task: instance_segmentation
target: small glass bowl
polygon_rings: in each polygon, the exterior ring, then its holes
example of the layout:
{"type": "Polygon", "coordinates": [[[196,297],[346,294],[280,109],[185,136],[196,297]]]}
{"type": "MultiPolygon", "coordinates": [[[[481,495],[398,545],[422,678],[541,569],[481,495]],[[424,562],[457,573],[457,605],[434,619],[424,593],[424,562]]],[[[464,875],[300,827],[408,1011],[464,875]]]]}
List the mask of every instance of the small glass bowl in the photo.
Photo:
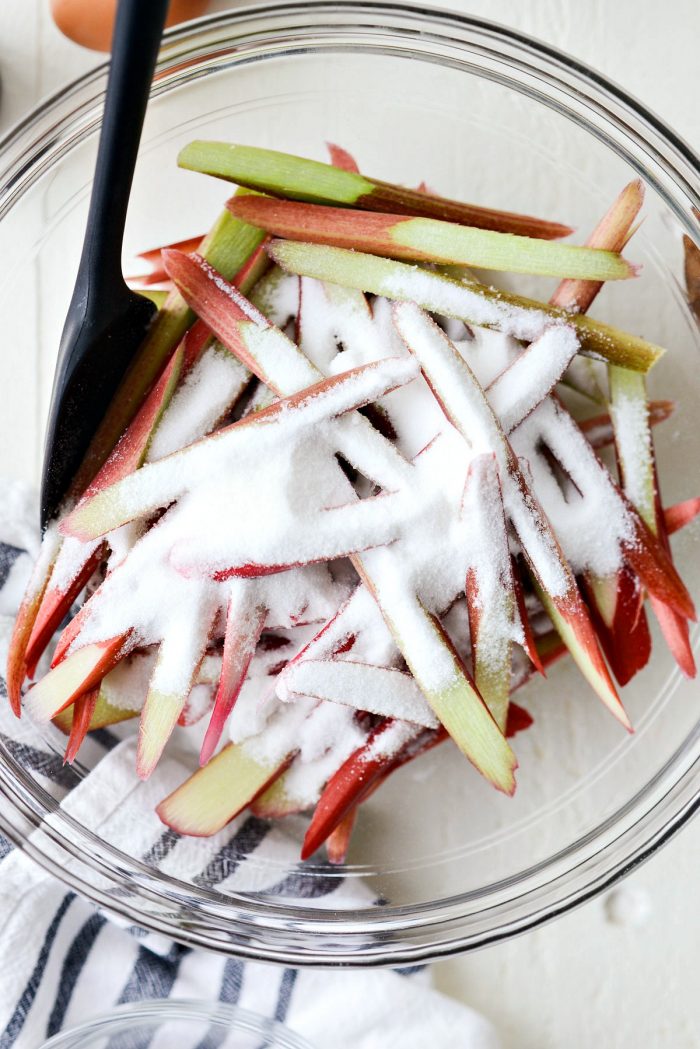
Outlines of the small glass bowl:
{"type": "MultiPolygon", "coordinates": [[[[365,172],[414,185],[424,178],[445,195],[561,219],[589,231],[628,178],[640,175],[647,185],[646,219],[629,252],[645,268],[642,279],[607,288],[594,308],[598,314],[670,348],[651,376],[651,396],[678,399],[678,413],[657,433],[660,471],[668,504],[697,492],[700,457],[698,335],[682,287],[682,232],[700,242],[699,159],[671,131],[618,88],[566,56],[504,28],[472,18],[400,4],[315,2],[280,3],[232,11],[173,31],[167,36],[150,105],[132,201],[125,254],[203,231],[230,191],[226,185],[176,168],[177,149],[191,138],[222,138],[322,157],[328,138],[355,152],[365,172]]],[[[536,718],[534,728],[518,737],[519,789],[511,801],[490,790],[449,744],[398,772],[363,809],[347,865],[336,871],[317,861],[303,865],[304,899],[288,899],[269,889],[300,873],[294,854],[260,850],[245,867],[246,874],[213,888],[134,856],[127,829],[94,832],[50,797],[32,756],[14,740],[0,740],[0,826],[33,858],[114,915],[194,946],[292,965],[402,965],[479,947],[534,927],[608,887],[649,855],[690,817],[700,800],[700,731],[696,687],[681,679],[657,636],[652,662],[624,694],[637,734],[627,739],[571,666],[560,665],[518,697],[536,718]],[[328,896],[342,878],[349,893],[328,896]]],[[[105,85],[104,66],[42,105],[4,140],[0,154],[0,248],[4,260],[0,294],[5,339],[0,394],[1,472],[37,479],[56,347],[70,293],[82,235],[105,85]]],[[[678,563],[693,592],[700,592],[696,528],[673,540],[678,563]]],[[[178,842],[179,871],[193,868],[200,841],[178,842]]],[[[546,298],[553,284],[533,280],[527,290],[546,298]]],[[[304,821],[294,816],[285,826],[299,840],[304,821]]],[[[63,742],[47,730],[45,743],[60,753],[63,742]]],[[[158,798],[158,772],[150,796],[158,798]]]]}
{"type": "Polygon", "coordinates": [[[197,1001],[165,999],[122,1005],[79,1026],[57,1034],[42,1045],[39,1049],[103,1049],[118,1045],[126,1049],[150,1044],[157,1036],[158,1044],[175,1047],[204,1045],[218,1049],[313,1049],[310,1043],[286,1027],[250,1011],[223,1003],[210,1004],[197,1001]]]}

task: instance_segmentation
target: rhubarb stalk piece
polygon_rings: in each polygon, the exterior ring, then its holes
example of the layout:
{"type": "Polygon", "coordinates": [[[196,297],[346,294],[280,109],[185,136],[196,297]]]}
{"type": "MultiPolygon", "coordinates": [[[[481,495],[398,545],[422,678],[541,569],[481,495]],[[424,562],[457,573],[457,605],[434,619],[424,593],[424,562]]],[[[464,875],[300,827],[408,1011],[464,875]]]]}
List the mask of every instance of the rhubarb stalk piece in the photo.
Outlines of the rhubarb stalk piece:
{"type": "MultiPolygon", "coordinates": [[[[139,715],[139,711],[113,706],[105,697],[102,689],[100,688],[87,731],[89,732],[135,718],[139,715]]],[[[74,705],[64,709],[52,719],[55,726],[66,735],[70,734],[75,712],[74,705]]]]}
{"type": "MultiPolygon", "coordinates": [[[[614,428],[609,411],[578,422],[579,428],[584,434],[594,450],[599,450],[613,445],[615,440],[614,428]]],[[[656,400],[648,402],[648,417],[649,425],[654,427],[662,423],[671,417],[675,409],[675,403],[668,400],[656,400]]]]}
{"type": "Polygon", "coordinates": [[[77,756],[79,750],[89,730],[94,717],[99,691],[99,686],[91,691],[82,695],[76,699],[73,705],[73,715],[70,727],[69,736],[64,757],[64,764],[72,764],[77,756]]]}
{"type": "MultiPolygon", "coordinates": [[[[589,573],[583,583],[592,617],[603,648],[618,683],[623,686],[649,661],[652,645],[644,605],[644,593],[633,572],[625,565],[610,576],[597,577],[589,573]]],[[[623,189],[586,242],[589,246],[622,251],[637,228],[636,224],[644,199],[644,189],[640,180],[634,180],[623,189]]],[[[559,286],[550,300],[551,304],[576,313],[586,313],[603,287],[602,281],[565,281],[559,286]]],[[[574,384],[597,400],[605,400],[591,362],[582,360],[569,368],[568,379],[574,378],[574,384]]],[[[638,376],[640,383],[644,384],[643,378],[638,376]]]]}
{"type": "MultiPolygon", "coordinates": [[[[644,201],[644,188],[641,180],[637,179],[626,185],[586,241],[587,247],[621,253],[638,227],[636,223],[644,201]]],[[[560,284],[550,300],[551,304],[575,313],[586,313],[589,309],[602,288],[604,282],[589,280],[564,280],[560,284]]]]}
{"type": "MultiPolygon", "coordinates": [[[[438,621],[405,587],[396,588],[393,581],[400,579],[403,571],[399,560],[383,571],[381,578],[365,559],[356,553],[353,562],[377,600],[387,622],[415,678],[431,706],[465,754],[494,785],[508,793],[513,791],[516,759],[473,685],[461,662],[451,648],[438,621]],[[410,644],[407,634],[416,630],[420,638],[420,649],[410,644]],[[445,670],[437,681],[432,670],[436,664],[445,670]]],[[[264,319],[258,322],[253,310],[208,267],[194,258],[173,253],[166,261],[170,274],[185,296],[226,346],[262,380],[279,394],[287,394],[314,379],[317,374],[310,362],[290,343],[285,344],[264,319]]],[[[363,428],[363,441],[373,445],[363,451],[369,453],[370,463],[356,455],[357,447],[353,441],[339,450],[365,474],[382,484],[378,470],[387,468],[387,449],[392,447],[368,423],[363,428]]],[[[403,485],[406,463],[396,462],[395,477],[403,485]]]]}
{"type": "Polygon", "coordinates": [[[177,160],[181,167],[205,173],[274,196],[323,204],[337,204],[378,212],[398,212],[404,215],[428,217],[486,229],[545,239],[556,239],[572,233],[571,227],[546,220],[457,202],[418,190],[414,191],[362,175],[356,169],[353,158],[333,145],[331,155],[332,165],[270,150],[212,141],[194,141],[182,149],[177,160]]]}
{"type": "Polygon", "coordinates": [[[408,217],[404,214],[375,214],[255,196],[233,197],[226,205],[237,218],[264,229],[270,234],[292,240],[353,249],[397,259],[475,266],[483,269],[548,276],[581,278],[600,281],[627,279],[636,275],[636,268],[617,253],[476,228],[429,218],[408,217]]]}
{"type": "Polygon", "coordinates": [[[578,587],[549,522],[529,487],[512,450],[482,390],[464,360],[437,325],[416,306],[405,303],[394,308],[397,326],[408,347],[419,361],[424,374],[448,418],[476,453],[495,453],[502,487],[505,508],[537,585],[540,598],[575,661],[599,697],[622,724],[629,729],[629,721],[611,679],[578,587]]]}
{"type": "Polygon", "coordinates": [[[214,704],[214,708],[202,746],[200,756],[200,764],[205,765],[213,755],[218,745],[228,717],[232,710],[244,681],[267,617],[267,609],[255,602],[255,595],[248,586],[233,587],[229,602],[221,672],[214,704]]]}
{"type": "Polygon", "coordinates": [[[285,240],[274,240],[267,249],[274,261],[287,272],[315,278],[403,302],[414,303],[428,311],[476,325],[501,331],[528,342],[537,338],[554,319],[573,325],[580,343],[580,353],[646,373],[665,352],[662,348],[584,315],[574,314],[550,305],[479,284],[466,282],[397,261],[346,249],[285,240]]]}
{"type": "Polygon", "coordinates": [[[664,525],[669,536],[691,523],[700,513],[700,497],[693,497],[665,509],[663,513],[664,525]]]}
{"type": "MultiPolygon", "coordinates": [[[[616,448],[622,483],[625,491],[651,533],[662,545],[670,561],[671,553],[660,498],[645,383],[643,377],[619,368],[610,367],[608,371],[611,401],[610,411],[615,431],[616,448]]],[[[687,617],[676,607],[671,607],[654,593],[650,593],[651,605],[670,651],[683,673],[691,679],[696,676],[696,667],[691,645],[687,617]]]]}
{"type": "Polygon", "coordinates": [[[60,538],[55,527],[49,527],[43,538],[40,554],[33,570],[14,623],[9,645],[6,672],[6,683],[8,696],[12,710],[18,718],[21,713],[22,687],[27,675],[26,651],[49,581],[60,547],[60,538]]]}
{"type": "Polygon", "coordinates": [[[241,746],[230,744],[159,804],[156,811],[163,823],[182,834],[208,837],[220,830],[269,787],[271,783],[284,772],[285,764],[275,763],[270,765],[257,761],[241,746]]]}
{"type": "Polygon", "coordinates": [[[513,641],[518,634],[516,627],[517,605],[500,483],[495,456],[483,454],[474,458],[470,464],[465,494],[464,512],[470,535],[471,548],[465,588],[469,618],[474,680],[476,687],[500,728],[505,730],[509,698],[513,641]]]}
{"type": "Polygon", "coordinates": [[[98,686],[102,679],[122,657],[128,645],[128,635],[119,635],[104,641],[85,645],[66,657],[29,690],[25,700],[30,716],[41,723],[49,721],[81,696],[98,686]]]}
{"type": "MultiPolygon", "coordinates": [[[[92,441],[85,458],[71,488],[73,499],[83,493],[132,420],[144,398],[160,373],[170,354],[178,344],[195,319],[194,315],[176,290],[169,294],[164,306],[156,316],[144,341],[118,389],[107,413],[92,441]]],[[[231,280],[265,238],[263,232],[235,219],[225,210],[200,245],[201,254],[231,280]]]]}

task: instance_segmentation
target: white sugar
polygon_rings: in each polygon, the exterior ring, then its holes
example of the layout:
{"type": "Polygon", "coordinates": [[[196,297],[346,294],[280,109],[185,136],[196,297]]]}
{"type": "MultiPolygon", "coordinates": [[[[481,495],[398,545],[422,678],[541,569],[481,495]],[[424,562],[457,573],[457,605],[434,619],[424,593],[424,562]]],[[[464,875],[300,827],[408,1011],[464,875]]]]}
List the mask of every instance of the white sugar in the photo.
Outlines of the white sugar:
{"type": "Polygon", "coordinates": [[[277,692],[282,700],[287,701],[295,695],[305,695],[346,705],[384,717],[398,718],[428,727],[437,727],[437,721],[412,677],[397,670],[382,668],[349,660],[341,661],[303,659],[289,668],[289,672],[281,677],[277,692]]]}
{"type": "Polygon", "coordinates": [[[301,807],[307,807],[316,803],[323,787],[331,776],[357,748],[363,744],[367,733],[360,727],[351,709],[334,703],[320,703],[300,725],[297,739],[298,753],[285,776],[285,793],[301,807]]]}
{"type": "Polygon", "coordinates": [[[488,390],[488,399],[493,410],[499,418],[504,431],[507,435],[526,418],[549,393],[562,376],[569,363],[579,349],[579,342],[574,327],[563,324],[553,324],[521,354],[514,359],[492,383],[488,390]]]}
{"type": "Polygon", "coordinates": [[[249,376],[245,368],[229,353],[219,346],[214,345],[207,348],[186,377],[167,408],[151,442],[148,453],[148,461],[153,462],[178,450],[209,433],[230,408],[246,386],[249,376]]]}
{"type": "Polygon", "coordinates": [[[150,679],[155,666],[156,652],[152,649],[145,652],[136,653],[123,660],[103,679],[101,691],[104,698],[113,706],[119,709],[137,711],[141,709],[145,700],[150,679]]]}
{"type": "Polygon", "coordinates": [[[85,543],[72,537],[65,537],[62,543],[55,563],[50,582],[51,589],[56,589],[60,591],[66,591],[75,578],[98,547],[102,545],[102,540],[97,540],[85,543]]]}
{"type": "Polygon", "coordinates": [[[526,459],[532,472],[534,489],[554,529],[564,552],[574,572],[590,571],[601,576],[615,572],[621,565],[621,543],[632,538],[631,526],[628,515],[612,483],[609,473],[596,457],[588,442],[569,416],[550,399],[542,404],[513,434],[511,440],[517,453],[526,459]],[[550,449],[577,490],[565,495],[540,449],[543,443],[550,449]]]}
{"type": "Polygon", "coordinates": [[[289,322],[296,317],[299,304],[299,280],[297,276],[285,273],[278,267],[274,266],[257,282],[250,296],[250,300],[269,322],[279,328],[284,329],[289,322]]]}
{"type": "Polygon", "coordinates": [[[492,298],[479,293],[478,286],[450,280],[420,268],[404,265],[382,279],[379,292],[387,297],[417,304],[433,312],[462,320],[469,324],[492,328],[526,341],[532,341],[541,334],[551,319],[544,311],[517,306],[500,299],[494,290],[492,298]]]}
{"type": "Polygon", "coordinates": [[[393,723],[375,736],[365,753],[364,758],[368,762],[384,758],[391,758],[397,755],[414,740],[421,730],[412,725],[405,722],[398,721],[393,723]]]}
{"type": "Polygon", "coordinates": [[[647,520],[653,519],[654,505],[651,440],[647,403],[640,398],[630,396],[621,391],[613,400],[610,406],[619,458],[623,466],[625,492],[631,502],[647,520]]]}

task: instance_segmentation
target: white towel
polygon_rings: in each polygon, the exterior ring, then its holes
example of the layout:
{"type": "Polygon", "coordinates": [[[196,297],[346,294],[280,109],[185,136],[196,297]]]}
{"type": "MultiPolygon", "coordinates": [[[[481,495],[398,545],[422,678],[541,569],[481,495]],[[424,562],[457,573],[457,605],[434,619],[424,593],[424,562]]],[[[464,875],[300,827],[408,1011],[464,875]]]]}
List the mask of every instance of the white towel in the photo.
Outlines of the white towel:
{"type": "MultiPolygon", "coordinates": [[[[121,1003],[159,997],[194,998],[235,1003],[286,1023],[319,1049],[498,1049],[499,1042],[491,1025],[477,1013],[432,989],[429,969],[344,971],[316,971],[279,968],[186,948],[157,935],[115,923],[0,838],[0,1049],[35,1049],[45,1038],[121,1003]]],[[[183,847],[179,836],[161,825],[152,808],[172,780],[172,786],[186,778],[184,768],[167,755],[159,769],[158,788],[138,780],[134,772],[134,743],[105,732],[89,738],[93,771],[79,784],[24,717],[19,723],[0,698],[0,744],[29,766],[68,812],[107,839],[129,841],[130,850],[170,874],[230,890],[241,884],[252,856],[254,870],[266,869],[258,861],[270,856],[293,870],[298,846],[282,829],[245,814],[199,850],[183,847]]],[[[36,501],[21,487],[0,484],[0,657],[4,668],[5,644],[28,572],[38,544],[36,501]]],[[[316,903],[357,901],[363,887],[336,878],[307,877],[299,865],[297,873],[273,887],[288,896],[316,897],[316,903]]]]}

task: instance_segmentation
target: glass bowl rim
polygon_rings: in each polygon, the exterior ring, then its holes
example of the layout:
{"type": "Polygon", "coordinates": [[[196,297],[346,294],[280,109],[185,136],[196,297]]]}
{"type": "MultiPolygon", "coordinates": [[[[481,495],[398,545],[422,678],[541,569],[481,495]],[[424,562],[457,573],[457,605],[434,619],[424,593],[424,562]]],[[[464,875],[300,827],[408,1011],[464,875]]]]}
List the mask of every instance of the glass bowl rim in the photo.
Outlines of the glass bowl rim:
{"type": "Polygon", "coordinates": [[[42,1045],[41,1049],[72,1049],[77,1039],[82,1039],[90,1035],[107,1037],[114,1034],[126,1033],[130,1026],[139,1026],[145,1023],[168,1022],[172,1020],[202,1022],[209,1021],[219,1025],[225,1025],[235,1032],[264,1036],[274,1035],[281,1049],[313,1049],[312,1045],[300,1035],[278,1021],[233,1004],[218,1001],[210,1002],[185,998],[151,999],[138,1002],[121,1004],[108,1011],[98,1014],[67,1030],[59,1032],[42,1045]]]}
{"type": "MultiPolygon", "coordinates": [[[[233,892],[229,897],[168,878],[128,856],[129,870],[124,870],[124,853],[95,836],[64,811],[0,744],[0,792],[19,824],[0,808],[0,830],[51,873],[56,873],[56,850],[84,865],[79,871],[59,867],[61,880],[109,912],[188,945],[281,964],[354,967],[397,965],[435,959],[493,943],[544,923],[604,891],[653,854],[700,808],[700,755],[685,767],[650,807],[592,855],[580,857],[580,851],[616,828],[622,816],[633,817],[639,802],[675,768],[689,745],[700,742],[700,720],[691,734],[647,784],[599,826],[544,861],[494,885],[428,903],[335,912],[263,903],[233,892]],[[160,913],[145,912],[89,882],[85,876],[96,871],[118,886],[127,881],[137,896],[159,906],[160,913]],[[524,881],[570,859],[576,861],[538,886],[522,889],[524,881]],[[503,888],[512,893],[508,899],[489,903],[474,915],[467,904],[503,888]],[[52,840],[48,857],[28,833],[22,817],[52,840]],[[430,933],[430,941],[401,942],[401,933],[430,933]],[[470,919],[489,913],[491,925],[469,930],[470,919]],[[183,924],[173,905],[198,911],[183,924]],[[334,946],[321,943],[331,931],[334,946]]],[[[525,78],[516,88],[581,126],[619,154],[658,192],[688,235],[700,245],[700,220],[691,209],[700,207],[700,159],[690,146],[641,103],[603,76],[559,50],[497,23],[438,8],[425,9],[413,4],[347,0],[311,0],[307,3],[271,1],[204,17],[167,31],[158,68],[165,71],[199,39],[206,55],[207,33],[234,32],[238,41],[274,40],[284,30],[282,53],[297,53],[292,43],[325,31],[348,32],[353,50],[383,51],[371,36],[393,36],[427,61],[437,43],[481,56],[486,65],[471,68],[478,75],[507,84],[507,73],[494,68],[498,63],[525,78]],[[644,148],[644,163],[632,154],[620,139],[644,148]]],[[[91,111],[103,93],[106,61],[44,101],[0,139],[0,157],[10,156],[0,172],[0,219],[13,204],[23,171],[35,169],[46,147],[73,127],[77,111],[59,112],[86,88],[101,88],[83,104],[91,111]],[[57,121],[30,143],[25,140],[51,117],[57,121]]],[[[98,122],[93,115],[80,134],[93,132],[98,122]]],[[[434,61],[451,62],[432,53],[434,61]]]]}

